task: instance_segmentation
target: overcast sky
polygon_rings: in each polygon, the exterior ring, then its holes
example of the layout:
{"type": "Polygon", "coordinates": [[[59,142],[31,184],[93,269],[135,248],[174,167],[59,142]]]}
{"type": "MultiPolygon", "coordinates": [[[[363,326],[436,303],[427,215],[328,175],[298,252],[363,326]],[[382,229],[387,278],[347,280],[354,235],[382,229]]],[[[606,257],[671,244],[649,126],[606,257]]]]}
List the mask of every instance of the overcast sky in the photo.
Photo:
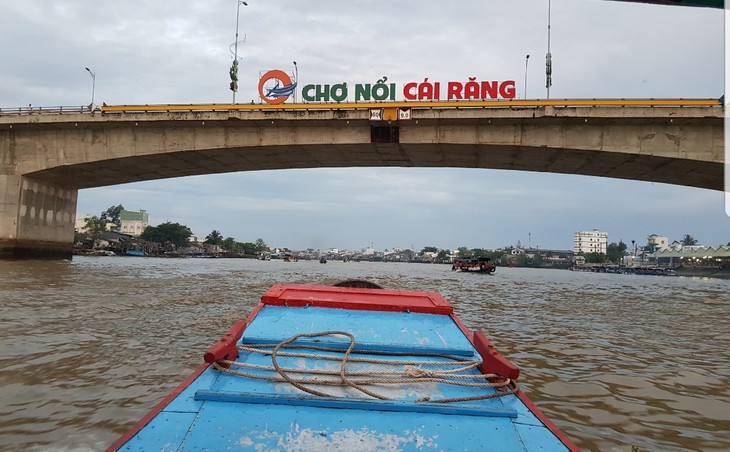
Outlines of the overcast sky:
{"type": "MultiPolygon", "coordinates": [[[[596,228],[608,232],[609,242],[644,243],[652,232],[679,241],[685,233],[712,247],[730,242],[730,219],[725,215],[723,192],[655,183],[570,175],[478,169],[363,168],[263,171],[181,178],[80,190],[77,214],[97,214],[120,203],[128,210],[147,210],[152,226],[168,221],[184,224],[202,239],[214,229],[241,242],[263,238],[269,245],[293,248],[421,248],[428,246],[451,249],[461,246],[487,248],[521,244],[546,249],[572,249],[573,232],[596,228]]],[[[502,80],[516,80],[518,97],[546,98],[544,57],[547,49],[548,0],[476,0],[453,2],[421,1],[250,0],[240,10],[240,61],[238,102],[256,100],[259,75],[269,69],[293,70],[292,60],[298,63],[300,83],[374,83],[383,76],[400,85],[428,77],[431,81],[502,80]],[[527,88],[524,82],[527,53],[527,88]]],[[[0,48],[0,107],[89,105],[92,94],[92,79],[85,66],[96,74],[95,101],[109,104],[230,103],[229,74],[236,28],[236,0],[177,1],[5,0],[0,20],[5,43],[0,48]]],[[[553,59],[551,98],[720,98],[724,89],[723,11],[594,0],[551,0],[551,48],[553,59]]]]}

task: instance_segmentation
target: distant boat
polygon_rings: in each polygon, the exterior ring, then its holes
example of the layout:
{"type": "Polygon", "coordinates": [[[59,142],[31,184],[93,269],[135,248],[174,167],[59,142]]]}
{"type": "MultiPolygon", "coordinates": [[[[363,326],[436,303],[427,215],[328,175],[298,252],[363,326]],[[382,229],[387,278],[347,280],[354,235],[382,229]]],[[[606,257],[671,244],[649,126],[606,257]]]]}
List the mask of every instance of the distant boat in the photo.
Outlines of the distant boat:
{"type": "Polygon", "coordinates": [[[491,259],[484,257],[479,258],[461,259],[455,260],[452,266],[452,271],[457,271],[475,273],[482,273],[493,274],[497,268],[490,263],[491,259]]]}
{"type": "Polygon", "coordinates": [[[125,250],[125,255],[132,256],[138,256],[142,257],[148,255],[144,250],[137,248],[133,249],[129,249],[125,250]]]}
{"type": "Polygon", "coordinates": [[[277,284],[270,288],[246,320],[241,320],[205,354],[203,364],[127,433],[110,446],[109,450],[441,450],[578,451],[577,446],[548,419],[516,385],[519,369],[495,350],[489,339],[480,331],[469,332],[446,299],[438,293],[364,288],[360,282],[339,287],[277,284]]]}
{"type": "Polygon", "coordinates": [[[321,264],[325,264],[327,263],[327,259],[325,257],[321,257],[319,261],[321,264]]]}

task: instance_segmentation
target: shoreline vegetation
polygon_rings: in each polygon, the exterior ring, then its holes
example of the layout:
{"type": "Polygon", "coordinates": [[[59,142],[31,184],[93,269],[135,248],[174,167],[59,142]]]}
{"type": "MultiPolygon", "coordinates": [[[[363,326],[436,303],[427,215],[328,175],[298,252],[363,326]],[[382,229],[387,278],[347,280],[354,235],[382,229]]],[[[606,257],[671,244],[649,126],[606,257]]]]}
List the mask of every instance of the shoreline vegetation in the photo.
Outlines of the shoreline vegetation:
{"type": "MultiPolygon", "coordinates": [[[[252,254],[221,252],[199,252],[195,250],[182,249],[176,252],[150,253],[145,252],[137,253],[128,253],[123,249],[112,250],[108,249],[101,250],[79,247],[75,247],[73,256],[124,257],[149,257],[183,259],[239,259],[278,260],[290,262],[305,261],[320,261],[325,257],[327,261],[356,262],[380,262],[387,263],[392,262],[422,264],[431,264],[452,265],[452,260],[429,260],[416,255],[414,259],[404,260],[397,258],[384,258],[380,256],[339,256],[332,254],[319,254],[297,253],[297,259],[287,259],[291,254],[277,254],[265,253],[256,255],[252,254]]],[[[633,275],[702,277],[711,278],[730,279],[730,265],[680,265],[672,267],[665,266],[659,267],[651,265],[637,266],[608,265],[600,264],[570,265],[531,265],[534,263],[521,263],[503,259],[494,259],[495,267],[508,268],[530,268],[567,270],[579,272],[633,275]]]]}
{"type": "Polygon", "coordinates": [[[606,244],[606,252],[577,253],[570,250],[551,250],[522,246],[518,240],[517,245],[492,250],[462,247],[451,251],[428,245],[421,250],[395,248],[377,252],[371,247],[358,251],[332,249],[324,250],[291,250],[285,247],[271,247],[260,237],[254,242],[240,242],[232,237],[226,237],[215,229],[200,242],[188,227],[178,223],[166,222],[156,226],[143,225],[145,229],[138,235],[120,232],[129,229],[129,225],[122,227],[121,214],[141,216],[147,212],[127,212],[121,204],[109,208],[99,216],[87,217],[84,228],[75,235],[74,255],[103,256],[121,256],[179,258],[242,258],[266,260],[277,259],[292,262],[303,260],[317,260],[322,263],[329,261],[354,261],[424,263],[453,265],[455,261],[466,259],[488,259],[497,267],[547,268],[600,273],[670,276],[693,276],[730,278],[730,244],[713,249],[698,245],[696,239],[688,234],[681,240],[682,250],[686,247],[693,252],[685,256],[675,253],[666,257],[657,253],[657,244],[650,235],[646,246],[641,246],[632,240],[631,248],[624,242],[606,244]]]}

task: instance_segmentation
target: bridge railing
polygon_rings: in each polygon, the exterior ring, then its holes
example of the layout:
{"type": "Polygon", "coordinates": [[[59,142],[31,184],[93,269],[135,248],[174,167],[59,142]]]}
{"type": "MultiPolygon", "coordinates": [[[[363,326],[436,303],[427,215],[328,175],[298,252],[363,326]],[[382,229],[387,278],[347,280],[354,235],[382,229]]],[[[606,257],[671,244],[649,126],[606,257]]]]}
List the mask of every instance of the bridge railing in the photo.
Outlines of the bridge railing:
{"type": "Polygon", "coordinates": [[[313,102],[269,105],[264,103],[252,104],[172,104],[116,105],[56,106],[0,108],[0,116],[48,114],[111,113],[191,112],[246,110],[336,110],[349,109],[356,110],[386,108],[424,109],[445,108],[487,108],[598,107],[724,107],[724,99],[653,99],[617,99],[545,99],[523,100],[518,99],[447,101],[414,101],[376,102],[337,102],[325,103],[313,102]]]}
{"type": "Polygon", "coordinates": [[[98,106],[93,106],[93,111],[91,105],[73,106],[48,106],[34,107],[30,105],[26,107],[20,107],[0,108],[0,115],[24,115],[47,114],[70,114],[89,113],[100,110],[98,106]]]}

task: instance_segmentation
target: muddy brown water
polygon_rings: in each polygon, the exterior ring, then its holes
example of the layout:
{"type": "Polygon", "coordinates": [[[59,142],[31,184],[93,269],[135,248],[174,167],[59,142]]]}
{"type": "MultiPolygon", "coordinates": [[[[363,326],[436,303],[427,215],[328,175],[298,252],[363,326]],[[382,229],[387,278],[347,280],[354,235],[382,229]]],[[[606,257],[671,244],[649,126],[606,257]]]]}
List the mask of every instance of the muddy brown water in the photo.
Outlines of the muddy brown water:
{"type": "Polygon", "coordinates": [[[468,327],[485,331],[499,350],[521,368],[521,389],[583,450],[630,451],[633,446],[649,451],[730,451],[730,280],[677,277],[603,274],[499,267],[494,275],[454,273],[449,265],[306,261],[292,262],[231,259],[168,259],[121,257],[77,257],[70,261],[0,261],[0,450],[102,450],[124,433],[202,362],[202,354],[229,329],[234,321],[245,316],[274,282],[332,284],[345,279],[366,279],[387,288],[442,292],[468,327]]]}

